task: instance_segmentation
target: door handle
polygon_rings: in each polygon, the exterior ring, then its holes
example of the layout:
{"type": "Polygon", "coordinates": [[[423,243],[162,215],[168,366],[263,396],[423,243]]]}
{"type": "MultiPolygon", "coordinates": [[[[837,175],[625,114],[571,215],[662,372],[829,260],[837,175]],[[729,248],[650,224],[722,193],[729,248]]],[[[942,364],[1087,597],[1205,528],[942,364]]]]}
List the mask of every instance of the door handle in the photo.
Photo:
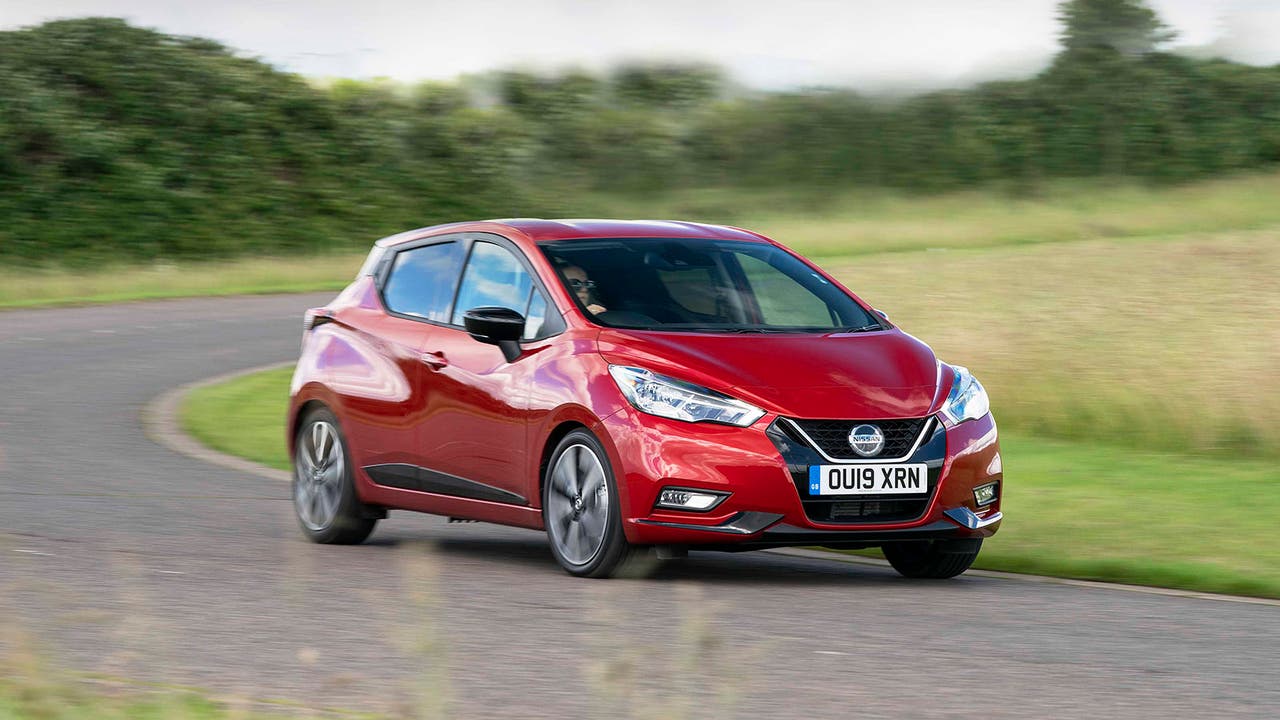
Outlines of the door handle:
{"type": "Polygon", "coordinates": [[[436,370],[444,368],[449,364],[443,352],[423,352],[420,356],[421,362],[431,368],[436,370]]]}

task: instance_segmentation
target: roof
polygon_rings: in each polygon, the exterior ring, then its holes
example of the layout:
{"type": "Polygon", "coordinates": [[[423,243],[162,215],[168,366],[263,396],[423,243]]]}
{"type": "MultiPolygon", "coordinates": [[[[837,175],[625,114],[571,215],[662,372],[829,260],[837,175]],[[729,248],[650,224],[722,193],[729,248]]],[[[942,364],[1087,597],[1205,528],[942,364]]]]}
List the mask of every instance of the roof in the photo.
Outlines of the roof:
{"type": "Polygon", "coordinates": [[[730,227],[679,221],[647,220],[579,219],[560,219],[552,220],[519,218],[492,221],[520,231],[535,241],[587,238],[631,237],[669,237],[759,241],[760,237],[754,233],[730,227]]]}
{"type": "Polygon", "coordinates": [[[404,241],[450,230],[458,231],[513,230],[523,234],[535,242],[591,238],[654,237],[700,238],[714,240],[762,241],[762,237],[749,231],[731,227],[679,221],[645,220],[510,218],[468,223],[455,223],[414,230],[387,237],[377,243],[381,246],[394,245],[404,241]]]}

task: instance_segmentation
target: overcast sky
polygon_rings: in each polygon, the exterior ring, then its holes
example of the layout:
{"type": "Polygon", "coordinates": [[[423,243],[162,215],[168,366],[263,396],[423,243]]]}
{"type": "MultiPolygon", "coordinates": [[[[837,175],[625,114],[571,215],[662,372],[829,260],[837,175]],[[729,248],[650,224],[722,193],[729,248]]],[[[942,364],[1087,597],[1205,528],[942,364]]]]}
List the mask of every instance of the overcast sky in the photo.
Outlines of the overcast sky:
{"type": "MultiPolygon", "coordinates": [[[[451,79],[461,74],[515,66],[553,70],[571,66],[599,69],[622,60],[660,58],[713,61],[745,85],[767,89],[812,85],[845,85],[867,90],[953,86],[985,79],[1026,76],[1041,68],[1056,51],[1056,0],[346,0],[210,0],[0,0],[0,27],[10,29],[64,17],[112,16],[169,33],[209,37],[282,68],[311,76],[390,77],[401,80],[451,79]]],[[[1280,63],[1280,0],[1150,0],[1150,5],[1179,33],[1179,46],[1210,46],[1234,59],[1257,64],[1280,63]]]]}

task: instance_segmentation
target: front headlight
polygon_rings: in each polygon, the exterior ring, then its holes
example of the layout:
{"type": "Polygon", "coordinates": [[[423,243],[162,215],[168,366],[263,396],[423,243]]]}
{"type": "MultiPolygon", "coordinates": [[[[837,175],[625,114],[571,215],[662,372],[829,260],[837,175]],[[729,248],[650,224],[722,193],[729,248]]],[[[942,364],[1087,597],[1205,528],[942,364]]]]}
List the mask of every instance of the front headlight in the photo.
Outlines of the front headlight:
{"type": "Polygon", "coordinates": [[[711,422],[748,427],[765,414],[763,410],[704,387],[635,367],[609,365],[609,371],[618,386],[631,404],[642,412],[667,418],[691,422],[711,422]]]}
{"type": "Polygon", "coordinates": [[[989,399],[985,390],[975,377],[965,367],[953,366],[954,380],[950,393],[940,411],[953,425],[969,420],[977,419],[986,415],[990,410],[989,399]]]}

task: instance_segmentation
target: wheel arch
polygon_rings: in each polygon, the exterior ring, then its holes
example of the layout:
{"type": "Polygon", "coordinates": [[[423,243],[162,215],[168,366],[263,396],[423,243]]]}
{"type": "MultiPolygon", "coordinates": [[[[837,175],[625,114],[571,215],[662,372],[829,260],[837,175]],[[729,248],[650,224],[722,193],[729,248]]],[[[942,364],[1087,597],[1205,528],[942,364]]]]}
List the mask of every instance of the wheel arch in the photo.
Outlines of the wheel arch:
{"type": "Polygon", "coordinates": [[[309,413],[317,409],[327,409],[333,411],[326,403],[319,399],[313,398],[300,403],[294,410],[288,419],[288,423],[285,438],[287,444],[289,457],[291,462],[295,459],[297,435],[304,417],[309,413]]]}
{"type": "Polygon", "coordinates": [[[545,486],[546,473],[554,451],[561,441],[572,431],[580,429],[595,435],[587,425],[576,419],[567,419],[554,426],[547,436],[542,446],[539,462],[537,468],[537,501],[540,508],[545,486]]]}

